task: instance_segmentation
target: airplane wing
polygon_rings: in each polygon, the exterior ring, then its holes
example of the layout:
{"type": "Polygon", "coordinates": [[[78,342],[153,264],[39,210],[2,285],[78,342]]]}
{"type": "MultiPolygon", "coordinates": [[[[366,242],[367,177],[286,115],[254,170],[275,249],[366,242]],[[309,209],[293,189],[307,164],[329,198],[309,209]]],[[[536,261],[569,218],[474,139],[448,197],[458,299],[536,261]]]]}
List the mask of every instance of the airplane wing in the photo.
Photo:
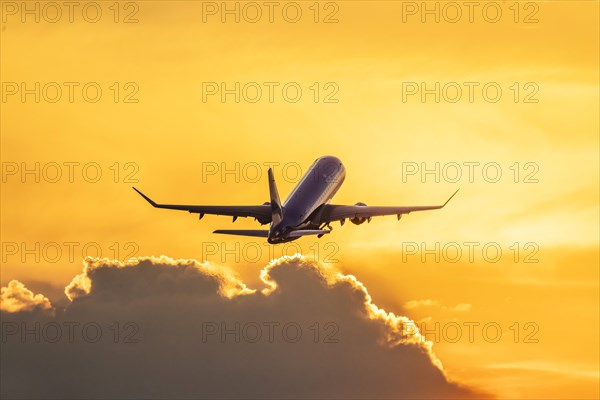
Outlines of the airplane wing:
{"type": "Polygon", "coordinates": [[[206,214],[230,216],[234,216],[234,220],[238,217],[253,217],[263,224],[271,222],[271,207],[269,204],[252,206],[215,206],[211,205],[207,206],[203,205],[184,205],[160,204],[155,202],[134,187],[132,188],[138,193],[155,208],[160,208],[187,211],[191,213],[199,213],[201,218],[206,214]]]}
{"type": "Polygon", "coordinates": [[[341,221],[347,218],[369,218],[377,216],[393,215],[397,215],[399,220],[401,215],[416,211],[434,210],[443,208],[458,191],[458,189],[444,204],[433,206],[371,206],[349,205],[345,205],[325,204],[320,219],[320,223],[327,223],[335,221],[341,221]]]}

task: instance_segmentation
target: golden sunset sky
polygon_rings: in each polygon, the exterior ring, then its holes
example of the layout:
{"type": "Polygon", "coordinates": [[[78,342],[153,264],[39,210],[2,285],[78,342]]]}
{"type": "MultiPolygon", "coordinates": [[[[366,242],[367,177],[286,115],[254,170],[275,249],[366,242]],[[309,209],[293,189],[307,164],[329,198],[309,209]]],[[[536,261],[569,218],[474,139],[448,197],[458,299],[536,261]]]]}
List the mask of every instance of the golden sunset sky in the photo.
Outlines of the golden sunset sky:
{"type": "Polygon", "coordinates": [[[55,300],[81,268],[84,255],[122,259],[132,256],[168,255],[232,266],[249,287],[260,288],[259,271],[274,257],[299,252],[336,267],[362,281],[378,306],[424,324],[449,378],[505,398],[597,398],[599,394],[599,142],[599,5],[596,1],[481,2],[471,11],[459,1],[461,16],[445,2],[427,2],[439,15],[424,13],[422,2],[360,1],[278,3],[270,23],[268,7],[259,2],[261,17],[249,3],[227,2],[232,10],[238,3],[240,18],[223,12],[221,2],[161,1],[120,2],[117,16],[113,2],[99,2],[102,14],[94,24],[95,10],[80,2],[70,23],[66,6],[60,16],[39,2],[40,21],[22,11],[20,2],[2,2],[1,34],[2,267],[0,285],[15,279],[55,300]],[[442,203],[459,187],[459,193],[443,210],[407,215],[399,223],[395,217],[374,218],[369,225],[334,224],[333,233],[321,239],[303,238],[289,245],[268,246],[260,240],[213,235],[213,229],[256,229],[256,221],[207,216],[201,221],[186,212],[154,210],[130,188],[135,186],[158,202],[191,204],[261,204],[268,200],[267,169],[273,163],[281,197],[285,197],[311,163],[321,155],[335,155],[343,161],[348,175],[334,203],[380,205],[429,205],[442,203]],[[502,330],[498,341],[487,340],[482,327],[488,323],[502,330]],[[233,90],[239,82],[240,93],[221,96],[221,85],[233,90]],[[440,176],[421,174],[439,165],[440,176]],[[96,86],[103,91],[97,102],[91,102],[96,86]],[[459,340],[453,341],[457,324],[462,330],[459,340]],[[474,326],[473,340],[469,340],[468,326],[474,326]],[[292,101],[299,86],[303,96],[292,101]],[[263,94],[255,103],[257,86],[263,94]],[[63,95],[55,102],[57,86],[63,95]],[[457,165],[462,176],[454,180],[457,165]]]}

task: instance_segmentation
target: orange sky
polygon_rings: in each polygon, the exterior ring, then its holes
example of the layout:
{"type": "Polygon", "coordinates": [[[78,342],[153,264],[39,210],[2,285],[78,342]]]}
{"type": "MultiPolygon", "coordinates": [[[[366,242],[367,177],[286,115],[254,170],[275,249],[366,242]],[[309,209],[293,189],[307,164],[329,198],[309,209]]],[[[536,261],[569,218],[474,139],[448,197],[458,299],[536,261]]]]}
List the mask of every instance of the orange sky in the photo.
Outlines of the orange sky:
{"type": "MultiPolygon", "coordinates": [[[[303,14],[298,23],[289,23],[277,9],[270,24],[266,8],[260,21],[235,23],[232,15],[222,24],[219,14],[203,16],[202,2],[146,2],[121,4],[117,24],[107,2],[98,23],[88,23],[77,8],[71,24],[66,9],[59,23],[21,19],[20,3],[2,2],[1,50],[2,266],[1,285],[17,278],[31,288],[64,287],[81,269],[82,248],[101,248],[103,256],[152,255],[202,259],[233,266],[249,286],[260,285],[258,272],[271,258],[300,251],[336,265],[363,282],[379,306],[429,324],[498,323],[504,335],[497,343],[488,343],[476,329],[474,342],[439,340],[433,346],[450,377],[507,398],[595,398],[599,397],[598,174],[599,91],[598,86],[598,3],[590,1],[498,2],[503,16],[494,24],[476,7],[471,23],[465,6],[461,20],[452,24],[447,3],[440,3],[440,23],[431,15],[405,14],[417,2],[367,1],[320,3],[317,24],[311,2],[299,2],[303,14]],[[394,217],[376,219],[359,227],[348,224],[322,239],[302,238],[295,247],[267,246],[256,240],[211,235],[213,229],[232,227],[229,218],[207,217],[200,222],[190,214],[153,210],[129,188],[133,184],[158,201],[205,204],[260,204],[268,199],[265,163],[279,163],[275,170],[282,197],[294,187],[293,175],[285,176],[282,166],[307,168],[316,157],[327,154],[337,155],[346,165],[347,177],[334,202],[353,204],[361,200],[369,205],[438,204],[460,187],[461,191],[444,210],[405,216],[399,224],[394,217]],[[226,82],[227,88],[257,82],[264,95],[255,103],[228,95],[223,103],[219,95],[203,97],[203,85],[226,82]],[[407,86],[434,88],[437,82],[464,90],[455,104],[446,97],[407,95],[407,86]],[[410,166],[433,168],[438,162],[441,168],[460,165],[463,179],[405,174],[410,166]],[[57,81],[64,94],[55,104],[46,100],[54,94],[52,84],[36,103],[32,94],[21,99],[20,84],[33,88],[57,81]],[[421,251],[454,243],[464,252],[456,263],[443,253],[439,262],[421,251]],[[202,175],[208,164],[233,168],[239,163],[241,176],[202,175]],[[96,104],[85,100],[80,88],[93,81],[103,92],[96,104]],[[286,101],[281,88],[289,82],[303,90],[298,102],[286,101]],[[501,247],[503,257],[493,263],[480,251],[484,245],[501,247]],[[497,102],[487,101],[481,89],[486,83],[503,91],[497,102]],[[499,166],[502,176],[495,184],[481,169],[488,164],[499,166]],[[536,343],[523,343],[527,322],[537,324],[536,343]],[[33,169],[40,162],[40,182],[31,174],[21,177],[23,167],[33,169]],[[245,179],[255,164],[261,165],[261,179],[245,179]],[[82,173],[85,164],[88,181],[98,167],[102,174],[97,182],[87,182],[82,173]],[[22,252],[39,245],[40,260],[22,252]],[[52,183],[55,163],[61,166],[62,178],[52,183]],[[264,82],[276,82],[273,103],[264,82]],[[137,88],[135,103],[124,103],[125,96],[137,88]],[[465,243],[478,242],[472,261],[465,243]],[[72,103],[65,82],[76,82],[72,103]],[[470,182],[467,164],[479,163],[470,182]],[[516,344],[511,327],[518,322],[520,337],[516,344]],[[468,99],[469,81],[475,85],[473,102],[468,99]],[[261,251],[254,263],[247,259],[257,248],[261,251]],[[338,22],[322,22],[331,11],[338,22]],[[137,23],[122,22],[131,11],[137,23]],[[66,163],[75,163],[73,181],[66,163]],[[63,254],[54,257],[55,242],[63,254]],[[114,103],[115,81],[120,101],[114,103]]],[[[256,228],[255,222],[239,220],[235,228],[256,228]]]]}

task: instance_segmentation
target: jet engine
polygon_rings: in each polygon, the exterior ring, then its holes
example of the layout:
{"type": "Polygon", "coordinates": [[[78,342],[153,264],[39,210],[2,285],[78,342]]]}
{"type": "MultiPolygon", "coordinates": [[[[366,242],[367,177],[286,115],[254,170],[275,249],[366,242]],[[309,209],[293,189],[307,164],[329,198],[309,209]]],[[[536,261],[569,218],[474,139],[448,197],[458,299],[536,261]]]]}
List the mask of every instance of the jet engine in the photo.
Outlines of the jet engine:
{"type": "MultiPolygon", "coordinates": [[[[371,221],[371,217],[353,217],[355,218],[350,218],[350,220],[353,224],[358,225],[359,225],[365,222],[366,221],[370,222],[371,221]]],[[[366,204],[361,202],[359,202],[354,205],[356,206],[366,206],[366,204]]]]}

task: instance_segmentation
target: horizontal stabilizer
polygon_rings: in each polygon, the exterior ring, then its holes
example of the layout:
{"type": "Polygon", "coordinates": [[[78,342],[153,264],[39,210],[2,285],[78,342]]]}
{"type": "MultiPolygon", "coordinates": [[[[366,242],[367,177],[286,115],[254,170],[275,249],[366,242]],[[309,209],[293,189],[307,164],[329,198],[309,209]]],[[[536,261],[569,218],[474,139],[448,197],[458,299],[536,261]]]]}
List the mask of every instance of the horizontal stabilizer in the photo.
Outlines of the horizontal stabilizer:
{"type": "Polygon", "coordinates": [[[303,236],[308,235],[321,235],[326,234],[330,232],[329,230],[296,230],[298,231],[293,231],[289,233],[289,237],[293,237],[294,238],[303,236]]]}
{"type": "Polygon", "coordinates": [[[236,235],[245,236],[262,237],[267,238],[268,236],[269,231],[267,230],[216,230],[212,233],[225,234],[236,235]]]}

